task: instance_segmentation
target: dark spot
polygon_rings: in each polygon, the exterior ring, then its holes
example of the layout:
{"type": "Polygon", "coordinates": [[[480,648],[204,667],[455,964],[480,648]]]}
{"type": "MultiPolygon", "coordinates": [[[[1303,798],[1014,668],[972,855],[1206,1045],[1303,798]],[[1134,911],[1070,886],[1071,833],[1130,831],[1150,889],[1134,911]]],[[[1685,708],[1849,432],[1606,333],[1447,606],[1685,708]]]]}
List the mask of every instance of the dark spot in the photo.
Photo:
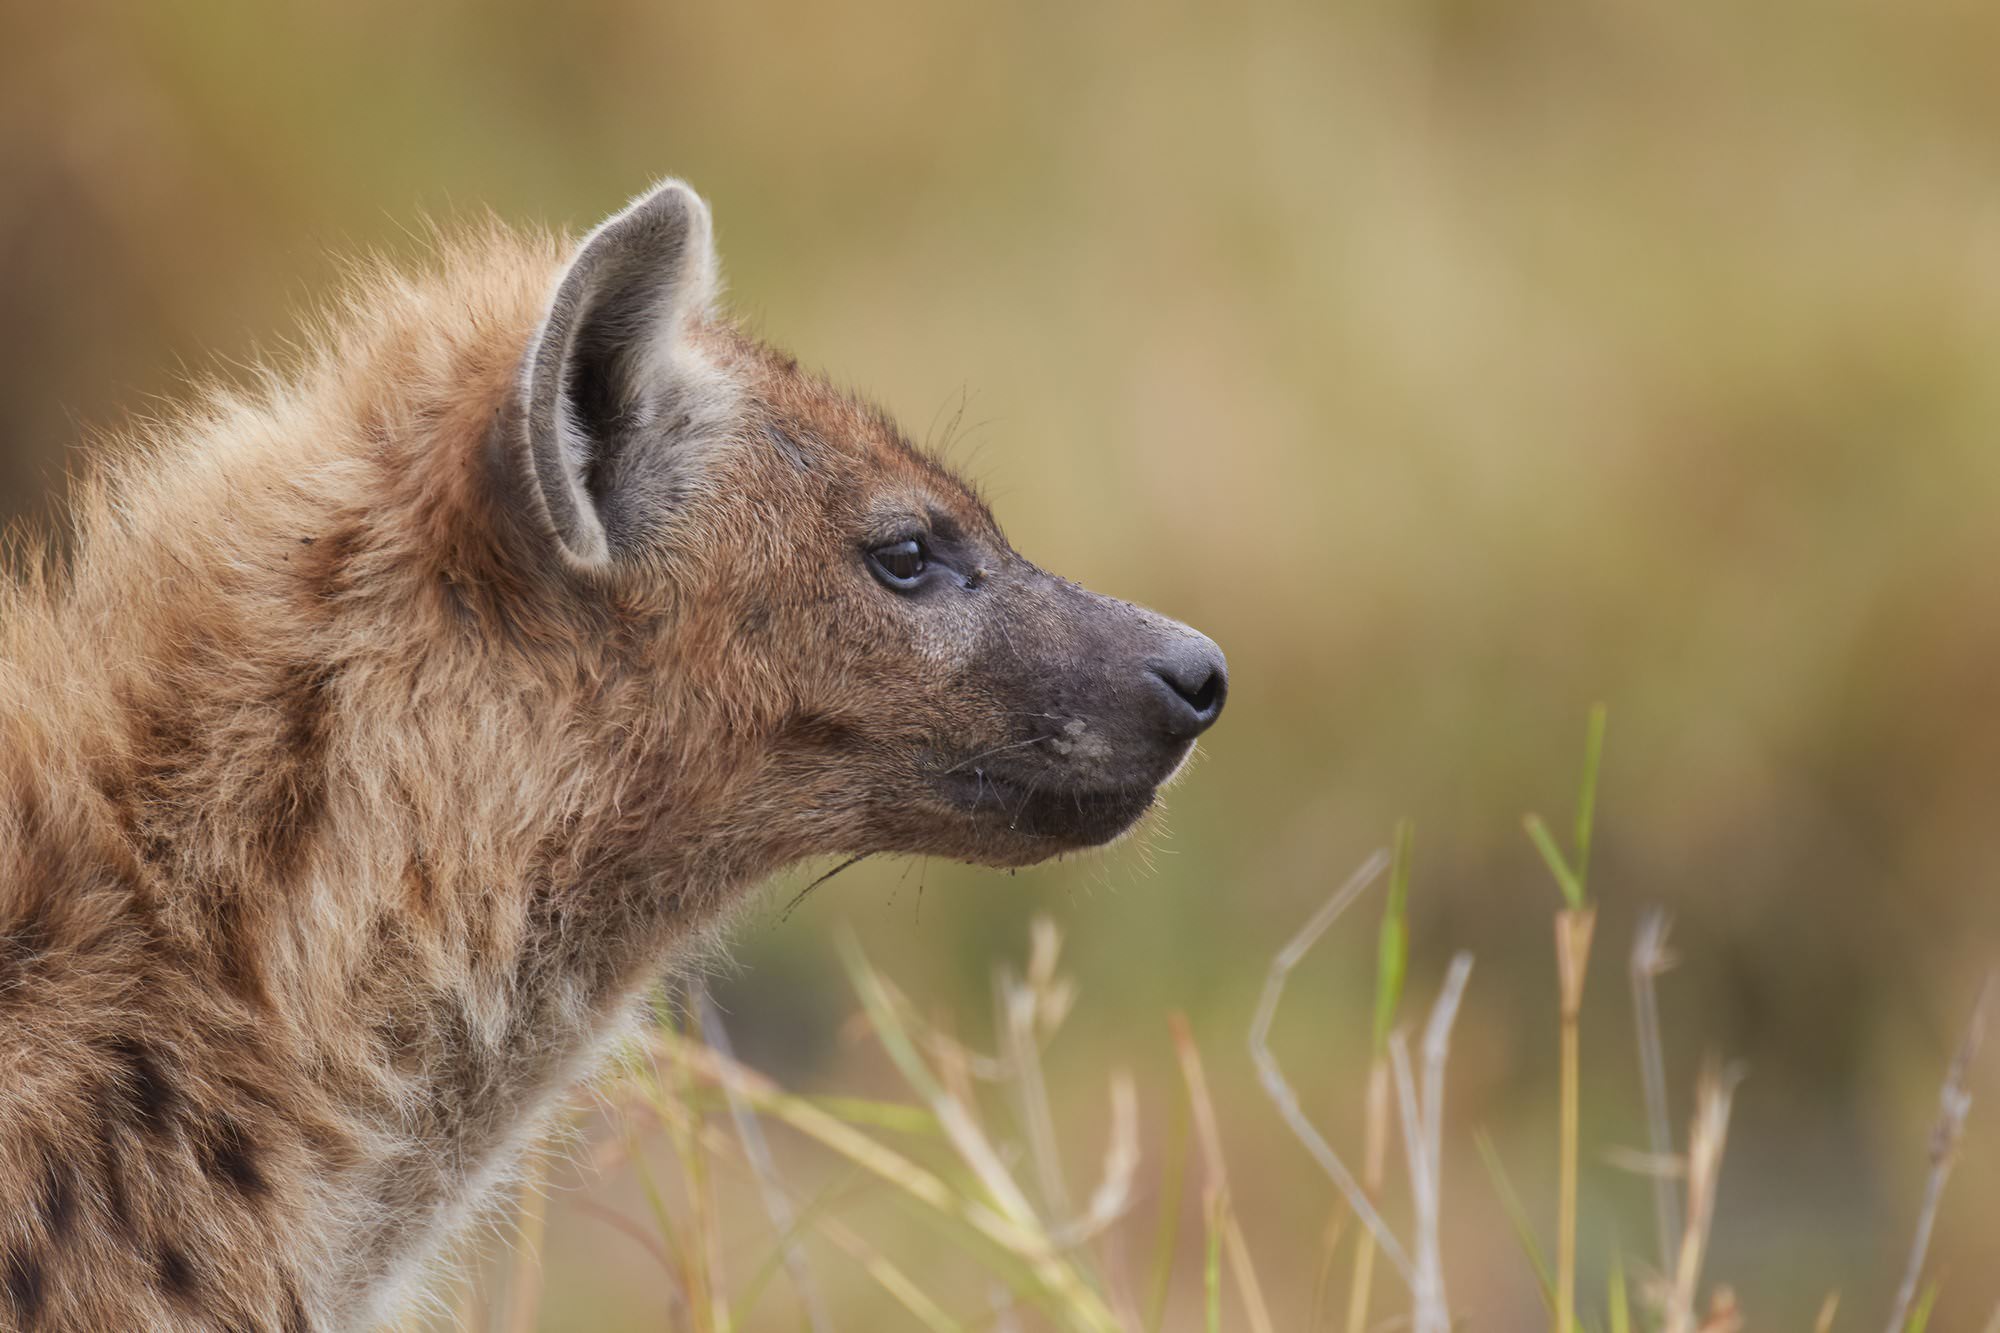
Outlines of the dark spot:
{"type": "Polygon", "coordinates": [[[438,906],[437,890],[434,878],[426,861],[420,856],[412,858],[406,870],[405,877],[406,896],[412,910],[422,917],[429,918],[433,916],[438,906]]]}
{"type": "Polygon", "coordinates": [[[0,1266],[0,1285],[4,1285],[7,1298],[24,1324],[36,1319],[44,1300],[44,1271],[41,1264],[20,1247],[9,1251],[5,1260],[0,1266]]]}
{"type": "Polygon", "coordinates": [[[26,1328],[42,1312],[42,1298],[46,1294],[42,1288],[42,1265],[22,1249],[9,1250],[5,1265],[0,1265],[0,1285],[6,1286],[6,1298],[26,1328]]]}
{"type": "Polygon", "coordinates": [[[183,1300],[193,1299],[196,1288],[196,1273],[186,1253],[180,1247],[170,1244],[162,1244],[156,1254],[157,1278],[160,1287],[170,1295],[183,1300]]]}
{"type": "Polygon", "coordinates": [[[54,933],[47,918],[48,901],[40,898],[25,905],[21,914],[0,931],[0,1002],[8,1000],[54,944],[54,933]]]}
{"type": "Polygon", "coordinates": [[[456,578],[448,571],[440,570],[438,576],[438,585],[441,598],[455,619],[466,625],[476,624],[478,617],[456,578]]]}
{"type": "Polygon", "coordinates": [[[345,594],[352,581],[351,564],[361,545],[361,534],[357,528],[343,527],[323,535],[323,541],[318,538],[303,541],[302,545],[312,548],[311,559],[302,562],[302,574],[312,595],[321,601],[331,601],[345,594]]]}
{"type": "Polygon", "coordinates": [[[47,1232],[51,1238],[60,1238],[67,1233],[74,1219],[77,1193],[75,1186],[74,1167],[70,1164],[52,1157],[47,1164],[39,1193],[37,1205],[47,1232]]]}
{"type": "MultiPolygon", "coordinates": [[[[272,1120],[284,1126],[289,1136],[319,1158],[329,1174],[336,1174],[353,1168],[361,1160],[359,1147],[346,1127],[295,1097],[280,1098],[271,1091],[277,1081],[269,1075],[254,1073],[248,1076],[217,1071],[216,1078],[226,1089],[226,1096],[242,1104],[257,1107],[272,1120]]],[[[253,1070],[269,1070],[269,1063],[261,1061],[252,1066],[253,1070]]]]}
{"type": "MultiPolygon", "coordinates": [[[[111,1218],[123,1232],[130,1234],[133,1228],[129,1193],[122,1160],[120,1134],[110,1120],[104,1119],[97,1122],[98,1169],[103,1181],[103,1193],[111,1218]]],[[[108,1084],[100,1088],[100,1100],[108,1103],[116,1094],[113,1087],[108,1084]]]]}
{"type": "Polygon", "coordinates": [[[241,1125],[227,1115],[219,1115],[213,1122],[206,1136],[202,1161],[203,1169],[210,1178],[227,1185],[246,1198],[257,1199],[268,1193],[268,1185],[257,1163],[257,1148],[241,1125]]]}
{"type": "Polygon", "coordinates": [[[383,1059],[397,1072],[409,1075],[419,1073],[424,1066],[423,1039],[425,1034],[421,1026],[406,1016],[392,1012],[372,1026],[372,1033],[375,1044],[383,1059]]]}
{"type": "Polygon", "coordinates": [[[172,1129],[178,1094],[153,1051],[141,1040],[127,1035],[112,1040],[106,1049],[121,1067],[114,1076],[117,1095],[115,1109],[121,1116],[150,1134],[163,1135],[172,1129]]]}
{"type": "Polygon", "coordinates": [[[748,638],[760,637],[768,631],[772,618],[769,608],[760,604],[746,609],[739,618],[738,627],[740,636],[748,638]]]}
{"type": "Polygon", "coordinates": [[[305,536],[298,539],[300,544],[306,546],[311,546],[315,543],[317,539],[311,536],[305,536]]]}
{"type": "Polygon", "coordinates": [[[249,811],[260,831],[258,848],[279,879],[290,877],[322,814],[326,795],[325,764],[331,689],[336,672],[328,665],[302,662],[291,665],[281,675],[271,703],[278,715],[278,747],[261,810],[249,811]]]}
{"type": "Polygon", "coordinates": [[[246,927],[243,903],[237,893],[212,886],[208,915],[212,930],[213,960],[221,981],[228,990],[253,1006],[269,1009],[272,1003],[254,942],[254,932],[246,927]]]}
{"type": "Polygon", "coordinates": [[[196,764],[198,724],[184,707],[177,708],[172,697],[122,698],[129,715],[130,770],[126,773],[107,773],[101,790],[113,809],[115,818],[142,864],[156,868],[170,866],[178,859],[175,824],[184,817],[184,775],[196,764]]]}

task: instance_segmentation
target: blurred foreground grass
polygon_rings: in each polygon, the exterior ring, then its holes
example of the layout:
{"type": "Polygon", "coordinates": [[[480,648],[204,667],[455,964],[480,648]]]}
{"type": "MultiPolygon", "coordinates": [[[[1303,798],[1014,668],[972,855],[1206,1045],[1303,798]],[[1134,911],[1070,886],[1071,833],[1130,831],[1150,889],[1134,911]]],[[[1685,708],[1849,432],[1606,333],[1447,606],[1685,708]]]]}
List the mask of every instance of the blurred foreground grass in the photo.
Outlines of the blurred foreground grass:
{"type": "MultiPolygon", "coordinates": [[[[1450,1036],[1472,964],[1462,953],[1423,1029],[1420,1078],[1404,1031],[1390,1034],[1409,1219],[1404,1239],[1381,1217],[1388,1200],[1378,1166],[1366,1189],[1302,1114],[1276,1062],[1266,1065],[1267,1088],[1331,1179],[1317,1183],[1330,1213],[1314,1244],[1262,1255],[1247,1243],[1229,1183],[1224,1130],[1186,1019],[1171,1016],[1183,1086],[1151,1093],[1148,1107],[1171,1106],[1172,1128],[1157,1162],[1141,1152],[1139,1094],[1128,1070],[1110,1070],[1098,1178],[1085,1190],[1071,1184],[1065,1164],[1097,1145],[1054,1118],[1042,1059],[1076,998],[1058,969],[1059,931],[1046,918],[1036,920],[1025,969],[996,972],[993,1049],[976,1048],[921,1016],[848,937],[841,944],[860,1003],[856,1036],[881,1050],[905,1082],[901,1099],[796,1095],[735,1059],[713,1002],[699,984],[665,1001],[661,1021],[629,1050],[559,1161],[595,1174],[627,1166],[639,1180],[643,1211],[551,1193],[553,1172],[533,1168],[499,1254],[470,1269],[430,1325],[476,1333],[544,1327],[542,1253],[552,1200],[567,1227],[592,1229],[633,1254],[654,1285],[653,1308],[631,1321],[704,1333],[757,1328],[909,1327],[951,1333],[983,1328],[1044,1328],[1082,1333],[1413,1329],[1417,1333],[1514,1326],[1506,1315],[1451,1304],[1441,1237],[1444,1090],[1450,1036]],[[855,1216],[871,1192],[914,1219],[956,1262],[898,1255],[896,1234],[874,1235],[855,1216]],[[776,1167],[765,1125],[783,1130],[822,1159],[806,1187],[776,1167]],[[751,1201],[762,1201],[764,1227],[746,1231],[751,1201]],[[1378,1287],[1370,1280],[1376,1254],[1388,1272],[1378,1287]]],[[[1740,1306],[1734,1286],[1705,1282],[1737,1071],[1702,1067],[1688,1124],[1678,1137],[1662,1111],[1652,1152],[1628,1149],[1593,1167],[1649,1177],[1661,1201],[1656,1246],[1616,1247],[1579,1290],[1574,1267],[1554,1267],[1489,1137],[1478,1135],[1479,1152],[1554,1327],[1585,1333],[1724,1333],[1774,1325],[1740,1306]]],[[[1987,996],[1983,993],[1944,1084],[1924,1201],[1892,1312],[1842,1311],[1842,1273],[1827,1273],[1814,1333],[1849,1327],[1925,1333],[1941,1284],[1925,1267],[1939,1201],[1961,1144],[1987,996]]],[[[1299,935],[1291,963],[1385,867],[1378,854],[1299,935]]],[[[1633,947],[1634,986],[1651,986],[1665,938],[1650,921],[1633,947]]],[[[1573,1168],[1576,1134],[1565,1120],[1564,1169],[1573,1168]]],[[[1957,1273],[1957,1281],[1984,1290],[1986,1273],[1957,1273]]],[[[1273,965],[1272,1005],[1288,963],[1273,965]]]]}

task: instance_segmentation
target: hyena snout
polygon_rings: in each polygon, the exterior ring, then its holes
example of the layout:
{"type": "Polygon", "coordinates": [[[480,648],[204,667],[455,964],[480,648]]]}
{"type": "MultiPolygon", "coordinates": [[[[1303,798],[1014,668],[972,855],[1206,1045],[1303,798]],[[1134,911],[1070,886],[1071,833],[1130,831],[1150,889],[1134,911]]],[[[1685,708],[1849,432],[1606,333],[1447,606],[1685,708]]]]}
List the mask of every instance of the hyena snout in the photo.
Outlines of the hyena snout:
{"type": "Polygon", "coordinates": [[[1014,658],[1015,634],[1004,639],[1021,673],[1007,696],[1010,716],[1033,724],[1012,742],[982,744],[937,772],[937,786],[948,802],[983,829],[976,858],[995,864],[1018,864],[1111,841],[1135,825],[1156,802],[1159,789],[1181,769],[1201,735],[1217,721],[1229,691],[1224,654],[1212,640],[1183,624],[1058,580],[1049,580],[1035,636],[1044,652],[1014,658]]]}

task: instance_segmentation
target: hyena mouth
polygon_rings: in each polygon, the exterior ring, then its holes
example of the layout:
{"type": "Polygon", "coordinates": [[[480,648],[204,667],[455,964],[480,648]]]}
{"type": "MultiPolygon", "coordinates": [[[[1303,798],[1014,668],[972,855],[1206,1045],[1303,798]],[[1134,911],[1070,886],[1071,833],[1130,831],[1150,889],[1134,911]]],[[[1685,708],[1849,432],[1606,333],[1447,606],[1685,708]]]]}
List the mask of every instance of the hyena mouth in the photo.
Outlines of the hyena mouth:
{"type": "Polygon", "coordinates": [[[1041,778],[999,773],[991,769],[961,768],[933,776],[933,784],[947,803],[988,827],[997,827],[1019,837],[1048,840],[1062,847],[1090,847],[1109,842],[1135,824],[1155,803],[1156,786],[1081,787],[1063,783],[1056,774],[1041,778]]]}

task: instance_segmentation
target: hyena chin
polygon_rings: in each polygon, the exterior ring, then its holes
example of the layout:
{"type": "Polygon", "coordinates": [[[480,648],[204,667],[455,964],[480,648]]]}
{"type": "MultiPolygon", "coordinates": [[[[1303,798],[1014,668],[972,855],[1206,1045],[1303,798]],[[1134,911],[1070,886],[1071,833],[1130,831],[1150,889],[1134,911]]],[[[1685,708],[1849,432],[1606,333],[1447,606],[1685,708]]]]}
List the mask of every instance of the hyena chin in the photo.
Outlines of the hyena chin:
{"type": "Polygon", "coordinates": [[[1225,661],[1200,633],[1046,573],[1012,551],[983,503],[879,413],[721,320],[707,207],[683,184],[667,182],[573,245],[488,229],[447,247],[433,274],[368,279],[297,368],[253,393],[214,392],[81,487],[69,556],[25,563],[0,602],[0,1323],[33,1329],[349,1329],[386,1319],[660,974],[760,878],[809,856],[915,853],[1009,867],[1108,842],[1140,818],[1224,705],[1225,661]]]}

